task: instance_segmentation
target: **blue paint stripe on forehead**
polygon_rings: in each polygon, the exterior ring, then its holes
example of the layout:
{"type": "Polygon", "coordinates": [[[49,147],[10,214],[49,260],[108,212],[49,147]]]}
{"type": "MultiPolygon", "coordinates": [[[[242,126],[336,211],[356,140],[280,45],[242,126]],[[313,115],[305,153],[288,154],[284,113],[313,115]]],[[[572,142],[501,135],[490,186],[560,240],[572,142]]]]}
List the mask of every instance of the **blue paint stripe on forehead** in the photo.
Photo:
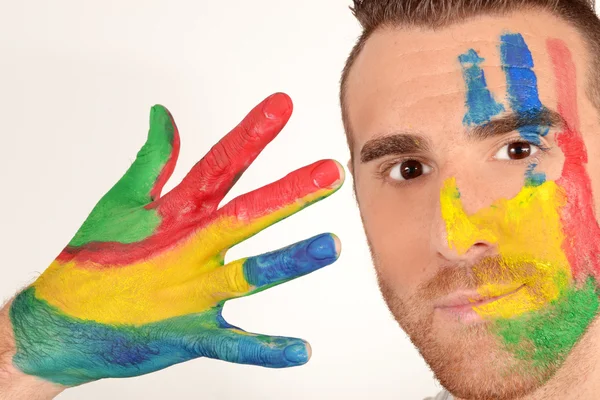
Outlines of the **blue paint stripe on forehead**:
{"type": "MultiPolygon", "coordinates": [[[[531,53],[521,34],[502,34],[500,49],[502,67],[506,74],[508,98],[513,111],[519,114],[537,113],[543,110],[543,106],[539,98],[537,84],[537,78],[533,70],[534,65],[531,53]]],[[[540,136],[545,136],[549,129],[546,127],[528,127],[519,131],[522,137],[526,140],[535,144],[540,144],[540,136]]]]}
{"type": "Polygon", "coordinates": [[[483,70],[479,66],[484,60],[472,48],[469,51],[459,56],[459,60],[463,70],[463,75],[467,86],[466,103],[467,111],[463,119],[463,124],[467,126],[477,125],[481,125],[490,121],[492,117],[504,111],[503,105],[495,101],[487,86],[483,70]]]}

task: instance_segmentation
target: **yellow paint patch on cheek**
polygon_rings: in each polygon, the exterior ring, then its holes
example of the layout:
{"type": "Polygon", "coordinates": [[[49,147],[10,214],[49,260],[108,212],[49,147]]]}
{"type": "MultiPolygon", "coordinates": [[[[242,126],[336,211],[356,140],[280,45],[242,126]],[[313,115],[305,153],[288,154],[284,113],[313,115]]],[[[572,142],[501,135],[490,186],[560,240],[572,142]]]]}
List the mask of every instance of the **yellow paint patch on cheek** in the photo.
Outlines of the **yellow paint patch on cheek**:
{"type": "Polygon", "coordinates": [[[508,318],[539,309],[547,303],[559,297],[561,293],[572,281],[571,269],[561,246],[565,239],[562,228],[559,211],[565,205],[566,199],[563,189],[554,182],[548,181],[539,186],[525,186],[513,199],[496,201],[491,206],[468,216],[463,209],[455,179],[448,179],[443,186],[440,199],[442,215],[446,225],[449,246],[461,255],[467,252],[475,243],[485,242],[496,247],[502,261],[492,266],[484,263],[476,265],[473,270],[479,284],[478,293],[485,297],[501,296],[520,288],[516,292],[489,303],[474,308],[480,315],[490,318],[508,318]]]}

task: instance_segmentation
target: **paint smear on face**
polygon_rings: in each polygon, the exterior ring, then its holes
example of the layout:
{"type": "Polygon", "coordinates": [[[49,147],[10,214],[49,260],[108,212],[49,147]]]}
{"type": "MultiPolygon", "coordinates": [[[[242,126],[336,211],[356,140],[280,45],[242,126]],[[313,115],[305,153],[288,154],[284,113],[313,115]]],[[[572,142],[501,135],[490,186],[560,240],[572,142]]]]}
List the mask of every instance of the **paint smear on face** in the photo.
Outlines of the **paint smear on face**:
{"type": "Polygon", "coordinates": [[[539,173],[534,171],[537,166],[537,164],[535,163],[531,163],[527,169],[526,174],[526,178],[525,185],[528,186],[539,186],[543,184],[546,180],[546,174],[544,173],[539,173]]]}
{"type": "MultiPolygon", "coordinates": [[[[597,283],[600,251],[600,230],[594,212],[590,180],[585,168],[587,157],[584,143],[578,128],[575,69],[570,52],[562,40],[550,39],[546,44],[554,66],[558,98],[558,111],[565,119],[568,125],[557,137],[558,144],[566,157],[562,175],[556,182],[548,181],[543,173],[534,173],[535,163],[527,168],[524,188],[513,199],[497,201],[489,207],[469,216],[465,213],[460,200],[460,195],[454,179],[447,180],[441,191],[442,216],[446,221],[449,245],[462,254],[477,242],[486,241],[495,245],[504,262],[499,267],[508,273],[486,277],[486,269],[473,271],[482,284],[479,289],[481,295],[494,296],[508,292],[513,288],[521,288],[513,294],[475,309],[481,316],[495,320],[494,329],[508,349],[521,359],[530,360],[538,367],[563,360],[597,314],[599,307],[597,283]],[[494,282],[498,275],[510,277],[513,282],[494,282]]],[[[507,34],[501,36],[501,55],[508,86],[508,99],[514,112],[527,114],[543,108],[537,93],[537,80],[533,71],[533,58],[520,34],[507,34]]],[[[548,132],[548,128],[528,129],[520,132],[523,139],[535,144],[548,132]]]]}
{"type": "Polygon", "coordinates": [[[488,318],[508,318],[539,309],[545,304],[557,298],[571,280],[570,268],[561,247],[564,240],[561,229],[561,221],[558,211],[565,203],[564,192],[553,182],[548,182],[536,187],[532,186],[526,187],[516,196],[509,200],[500,200],[472,215],[467,215],[462,206],[455,179],[448,179],[441,192],[441,201],[442,215],[446,223],[449,245],[460,253],[464,253],[477,242],[487,242],[496,246],[504,262],[500,267],[508,270],[504,275],[512,281],[497,282],[494,277],[486,276],[488,268],[480,268],[473,271],[481,284],[478,290],[481,295],[495,297],[521,287],[516,293],[480,307],[475,308],[477,312],[488,318]]]}
{"type": "MultiPolygon", "coordinates": [[[[509,318],[539,309],[545,304],[557,298],[572,278],[567,260],[562,250],[563,237],[559,209],[565,205],[565,193],[553,182],[546,182],[545,174],[534,172],[536,165],[532,163],[526,172],[523,190],[514,199],[497,201],[490,207],[470,216],[465,213],[461,203],[459,191],[454,180],[450,179],[445,184],[441,193],[442,216],[446,222],[449,245],[464,254],[475,243],[483,241],[496,245],[503,260],[502,268],[509,270],[506,275],[511,277],[512,282],[495,282],[493,277],[485,276],[487,269],[475,270],[481,283],[480,294],[487,296],[497,296],[518,289],[514,294],[476,309],[481,315],[490,318],[509,318]],[[543,233],[552,232],[547,238],[543,233]]],[[[513,112],[523,116],[539,113],[543,108],[538,96],[536,76],[533,71],[533,58],[521,35],[517,34],[503,34],[500,39],[501,64],[507,79],[507,96],[513,112]]],[[[464,121],[472,120],[471,115],[485,115],[487,118],[479,118],[479,125],[489,122],[490,118],[503,111],[491,97],[479,65],[483,60],[473,49],[459,57],[464,72],[467,89],[467,110],[464,121]],[[471,61],[470,69],[477,67],[481,80],[473,79],[465,68],[465,61],[471,61]],[[473,104],[470,99],[483,100],[473,104]]],[[[540,136],[547,134],[549,128],[527,127],[519,131],[523,140],[539,145],[540,136]]]]}
{"type": "Polygon", "coordinates": [[[565,158],[562,174],[557,183],[564,188],[569,200],[561,212],[565,232],[569,238],[569,242],[565,244],[564,249],[570,262],[574,275],[578,280],[583,281],[591,274],[598,282],[600,275],[600,230],[594,210],[591,182],[585,166],[588,162],[587,151],[581,134],[579,130],[579,118],[577,108],[577,98],[575,66],[571,57],[571,53],[565,44],[560,39],[548,39],[547,48],[553,64],[558,98],[558,111],[566,121],[568,126],[557,137],[558,144],[564,154],[565,158]]]}
{"type": "MultiPolygon", "coordinates": [[[[539,113],[543,108],[539,98],[537,87],[537,79],[533,69],[534,65],[532,56],[521,34],[503,34],[501,38],[500,50],[502,67],[505,73],[507,82],[508,99],[512,109],[515,113],[520,114],[539,113]]],[[[535,144],[540,145],[540,136],[545,136],[549,129],[546,127],[527,127],[519,130],[521,137],[535,144]]]]}
{"type": "Polygon", "coordinates": [[[467,126],[478,125],[489,122],[491,118],[504,110],[503,105],[495,101],[487,86],[483,70],[481,69],[480,65],[484,60],[471,48],[467,53],[460,55],[459,58],[463,71],[463,75],[467,85],[467,94],[466,105],[468,110],[463,119],[463,124],[467,126]]]}
{"type": "Polygon", "coordinates": [[[543,368],[564,360],[597,314],[600,306],[598,288],[598,242],[600,238],[600,230],[594,213],[591,186],[585,167],[587,156],[583,139],[580,133],[577,109],[575,65],[572,60],[570,51],[562,41],[557,39],[547,39],[547,49],[553,63],[558,101],[557,110],[567,122],[567,126],[557,136],[557,142],[565,157],[565,161],[561,177],[556,182],[565,194],[566,202],[559,210],[561,225],[565,239],[562,244],[562,248],[569,262],[572,275],[578,283],[568,285],[557,299],[538,311],[515,318],[496,320],[495,329],[509,350],[521,359],[531,361],[533,367],[543,368]]]}

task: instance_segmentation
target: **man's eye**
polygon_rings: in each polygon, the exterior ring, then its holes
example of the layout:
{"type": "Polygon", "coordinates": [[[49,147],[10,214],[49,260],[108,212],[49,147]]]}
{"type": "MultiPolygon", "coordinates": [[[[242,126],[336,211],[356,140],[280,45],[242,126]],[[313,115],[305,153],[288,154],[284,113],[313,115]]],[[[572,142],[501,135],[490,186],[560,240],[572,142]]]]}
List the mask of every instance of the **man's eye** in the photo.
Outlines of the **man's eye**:
{"type": "Polygon", "coordinates": [[[389,176],[391,179],[399,181],[414,179],[422,175],[428,174],[432,171],[431,167],[416,160],[407,160],[403,162],[395,165],[390,169],[389,176]]]}
{"type": "Polygon", "coordinates": [[[508,144],[504,146],[495,154],[494,158],[500,160],[519,160],[527,158],[539,151],[538,147],[527,142],[514,142],[508,144]]]}

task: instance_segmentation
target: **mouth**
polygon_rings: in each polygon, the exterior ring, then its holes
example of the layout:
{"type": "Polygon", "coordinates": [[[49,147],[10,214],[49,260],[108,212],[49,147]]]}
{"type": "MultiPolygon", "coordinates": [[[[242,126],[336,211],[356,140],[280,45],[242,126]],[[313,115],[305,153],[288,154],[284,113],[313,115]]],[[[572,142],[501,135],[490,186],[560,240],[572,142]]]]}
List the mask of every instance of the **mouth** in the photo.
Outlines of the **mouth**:
{"type": "Polygon", "coordinates": [[[462,323],[471,323],[483,320],[477,311],[476,313],[476,308],[486,305],[515,294],[526,285],[522,284],[515,287],[514,285],[503,287],[495,291],[495,293],[500,293],[494,296],[485,296],[476,291],[471,290],[467,291],[457,291],[441,299],[434,305],[434,309],[445,315],[457,319],[462,323]]]}

